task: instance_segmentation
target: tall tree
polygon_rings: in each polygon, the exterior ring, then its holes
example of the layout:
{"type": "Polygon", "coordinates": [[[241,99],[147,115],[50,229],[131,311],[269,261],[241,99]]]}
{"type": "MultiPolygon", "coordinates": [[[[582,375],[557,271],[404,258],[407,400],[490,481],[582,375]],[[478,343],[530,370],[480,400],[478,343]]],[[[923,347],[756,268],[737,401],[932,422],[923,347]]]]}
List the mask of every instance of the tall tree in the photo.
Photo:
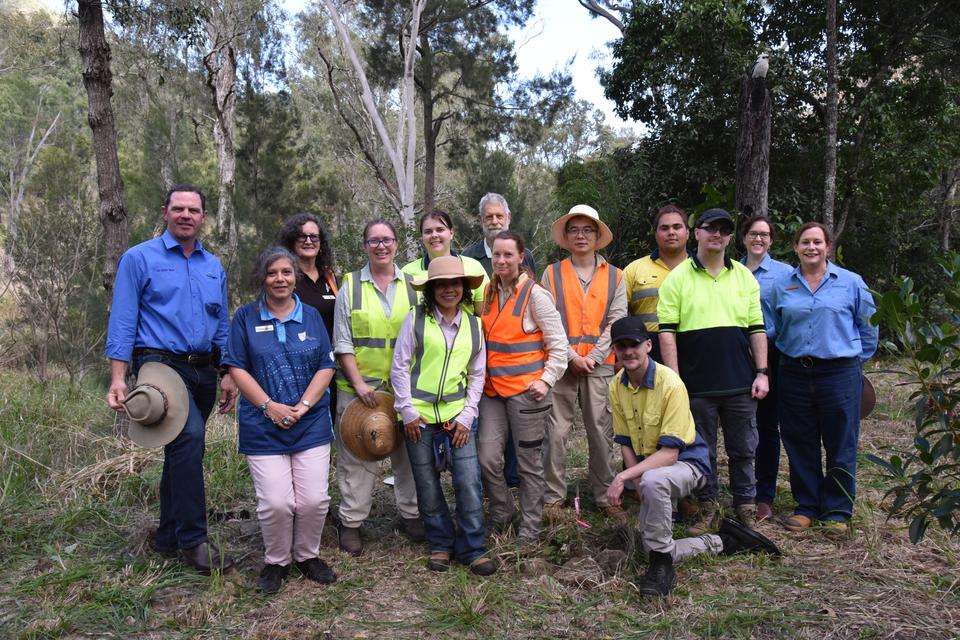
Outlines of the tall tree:
{"type": "Polygon", "coordinates": [[[94,154],[96,159],[100,218],[103,229],[106,250],[104,258],[103,277],[103,287],[112,289],[118,261],[129,242],[128,220],[123,195],[123,183],[120,171],[117,147],[117,136],[111,99],[113,94],[110,64],[111,52],[105,36],[103,9],[100,0],[78,0],[79,49],[83,64],[83,80],[88,96],[89,109],[88,120],[92,133],[94,154]]]}
{"type": "Polygon", "coordinates": [[[837,154],[838,89],[837,82],[837,0],[826,0],[826,83],[827,87],[826,106],[826,140],[824,157],[825,171],[822,221],[832,234],[837,235],[837,228],[834,215],[836,192],[837,154]]]}
{"type": "Polygon", "coordinates": [[[739,119],[739,130],[736,153],[735,180],[735,207],[739,212],[768,216],[768,196],[772,110],[770,93],[766,79],[767,62],[762,56],[751,71],[742,77],[741,84],[739,119]]]}

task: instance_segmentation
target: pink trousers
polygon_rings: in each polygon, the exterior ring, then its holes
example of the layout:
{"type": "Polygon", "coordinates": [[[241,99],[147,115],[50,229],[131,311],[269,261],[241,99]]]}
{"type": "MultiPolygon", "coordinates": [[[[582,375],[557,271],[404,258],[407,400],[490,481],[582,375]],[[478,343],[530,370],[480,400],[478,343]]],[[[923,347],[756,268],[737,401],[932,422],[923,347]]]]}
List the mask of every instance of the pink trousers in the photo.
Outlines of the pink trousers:
{"type": "Polygon", "coordinates": [[[290,455],[247,455],[248,464],[253,480],[258,502],[257,511],[265,548],[265,563],[287,566],[292,560],[298,562],[318,557],[322,531],[330,501],[328,490],[331,446],[327,444],[290,455]]]}

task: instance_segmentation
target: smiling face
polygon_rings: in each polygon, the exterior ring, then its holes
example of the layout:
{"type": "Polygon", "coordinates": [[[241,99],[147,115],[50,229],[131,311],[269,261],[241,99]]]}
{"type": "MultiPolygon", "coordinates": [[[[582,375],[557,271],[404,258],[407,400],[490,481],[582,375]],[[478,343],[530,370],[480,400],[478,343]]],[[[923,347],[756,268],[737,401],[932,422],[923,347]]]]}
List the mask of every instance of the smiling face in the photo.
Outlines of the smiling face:
{"type": "Polygon", "coordinates": [[[502,280],[506,282],[512,282],[518,278],[520,266],[523,260],[523,256],[519,251],[516,242],[512,239],[497,238],[494,241],[492,249],[492,264],[494,272],[502,280]]]}
{"type": "Polygon", "coordinates": [[[308,221],[301,226],[298,237],[295,240],[294,247],[296,255],[300,258],[305,259],[315,259],[319,253],[320,241],[320,231],[318,225],[312,221],[308,221]]]}
{"type": "Polygon", "coordinates": [[[437,304],[441,311],[448,313],[453,312],[463,299],[464,289],[464,284],[462,278],[454,278],[435,281],[433,285],[434,296],[437,304]]]}
{"type": "Polygon", "coordinates": [[[660,216],[655,233],[656,241],[661,253],[669,255],[674,255],[684,250],[689,236],[688,228],[681,215],[677,213],[666,213],[660,216]]]}
{"type": "Polygon", "coordinates": [[[567,221],[565,228],[565,234],[568,248],[573,253],[579,255],[589,255],[596,251],[598,243],[599,228],[596,222],[585,216],[576,216],[567,221]]]}
{"type": "Polygon", "coordinates": [[[509,229],[510,221],[510,215],[502,205],[494,202],[488,202],[484,207],[481,213],[480,218],[481,227],[488,243],[494,242],[495,236],[501,231],[509,229]]]}
{"type": "Polygon", "coordinates": [[[364,240],[364,246],[371,266],[384,266],[393,262],[397,250],[396,239],[395,235],[388,226],[381,224],[376,224],[370,227],[364,240]]]}
{"type": "Polygon", "coordinates": [[[194,241],[205,218],[205,213],[202,206],[202,202],[199,194],[194,192],[178,191],[171,194],[169,204],[162,208],[163,218],[171,235],[181,243],[188,243],[194,241]]]}
{"type": "Polygon", "coordinates": [[[450,255],[450,249],[454,233],[439,217],[429,216],[422,221],[421,228],[421,237],[423,245],[428,254],[431,259],[442,256],[450,255]]]}
{"type": "Polygon", "coordinates": [[[280,257],[275,260],[267,267],[263,287],[264,293],[270,302],[279,305],[285,304],[292,296],[296,283],[296,271],[294,266],[288,258],[280,257]]]}
{"type": "Polygon", "coordinates": [[[642,372],[647,369],[648,355],[652,347],[652,342],[648,339],[642,342],[624,339],[617,342],[613,345],[619,361],[628,372],[642,372]]]}
{"type": "Polygon", "coordinates": [[[830,248],[830,244],[826,240],[823,230],[818,227],[811,227],[803,232],[794,247],[801,266],[805,270],[810,271],[822,269],[826,264],[830,248]]]}
{"type": "Polygon", "coordinates": [[[758,220],[751,225],[744,237],[744,242],[747,250],[750,255],[758,259],[762,259],[769,251],[772,244],[772,236],[770,226],[766,221],[758,220]]]}

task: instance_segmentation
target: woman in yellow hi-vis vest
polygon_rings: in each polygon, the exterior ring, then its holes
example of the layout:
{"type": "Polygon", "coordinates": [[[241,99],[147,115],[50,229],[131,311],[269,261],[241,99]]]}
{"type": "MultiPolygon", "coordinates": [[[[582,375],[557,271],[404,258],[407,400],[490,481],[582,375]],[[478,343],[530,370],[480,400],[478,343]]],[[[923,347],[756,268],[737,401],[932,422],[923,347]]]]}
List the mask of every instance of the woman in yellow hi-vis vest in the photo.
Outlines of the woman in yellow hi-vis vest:
{"type": "MultiPolygon", "coordinates": [[[[345,274],[336,300],[334,323],[333,349],[339,365],[337,380],[339,394],[336,439],[338,453],[337,478],[341,496],[339,508],[339,536],[341,549],[353,555],[359,555],[363,548],[358,529],[370,513],[374,485],[379,476],[378,463],[359,460],[343,444],[340,437],[340,420],[345,409],[356,397],[369,406],[376,406],[375,391],[388,388],[395,340],[404,319],[418,301],[409,277],[394,264],[397,248],[397,233],[389,221],[378,219],[366,224],[363,234],[363,246],[369,260],[360,270],[345,274]]],[[[424,531],[417,506],[415,486],[406,449],[401,446],[390,455],[395,479],[394,490],[402,531],[417,542],[424,539],[424,531]]]]}
{"type": "Polygon", "coordinates": [[[520,515],[517,540],[521,546],[536,542],[540,532],[545,485],[543,473],[543,447],[546,421],[551,407],[549,391],[566,370],[569,344],[552,296],[522,268],[525,247],[521,235],[503,230],[494,239],[492,263],[494,274],[484,298],[482,318],[487,350],[487,379],[480,405],[479,455],[484,487],[490,503],[490,515],[495,530],[502,530],[512,523],[515,510],[512,496],[506,484],[503,471],[504,442],[510,433],[516,447],[520,479],[519,495],[520,515]]]}
{"type": "Polygon", "coordinates": [[[441,256],[431,260],[427,276],[414,281],[414,287],[423,292],[423,302],[409,313],[398,335],[391,375],[396,400],[395,406],[405,425],[406,445],[416,484],[418,500],[430,553],[427,567],[435,571],[446,571],[452,557],[480,576],[496,572],[496,563],[486,556],[482,485],[476,445],[476,418],[484,384],[486,360],[482,330],[479,319],[465,309],[463,304],[483,281],[480,276],[466,276],[463,263],[457,256],[441,256]],[[456,501],[456,528],[443,493],[440,478],[444,470],[450,470],[456,501]]]}

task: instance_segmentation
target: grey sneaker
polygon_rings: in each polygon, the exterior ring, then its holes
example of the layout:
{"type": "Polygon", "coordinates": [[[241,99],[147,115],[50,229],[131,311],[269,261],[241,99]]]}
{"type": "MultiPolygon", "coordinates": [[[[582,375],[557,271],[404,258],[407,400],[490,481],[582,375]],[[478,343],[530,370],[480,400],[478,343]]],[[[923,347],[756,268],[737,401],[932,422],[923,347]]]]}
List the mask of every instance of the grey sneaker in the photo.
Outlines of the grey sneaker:
{"type": "Polygon", "coordinates": [[[735,507],[735,511],[737,518],[741,524],[750,529],[756,529],[756,517],[757,509],[755,504],[742,504],[735,507]]]}

